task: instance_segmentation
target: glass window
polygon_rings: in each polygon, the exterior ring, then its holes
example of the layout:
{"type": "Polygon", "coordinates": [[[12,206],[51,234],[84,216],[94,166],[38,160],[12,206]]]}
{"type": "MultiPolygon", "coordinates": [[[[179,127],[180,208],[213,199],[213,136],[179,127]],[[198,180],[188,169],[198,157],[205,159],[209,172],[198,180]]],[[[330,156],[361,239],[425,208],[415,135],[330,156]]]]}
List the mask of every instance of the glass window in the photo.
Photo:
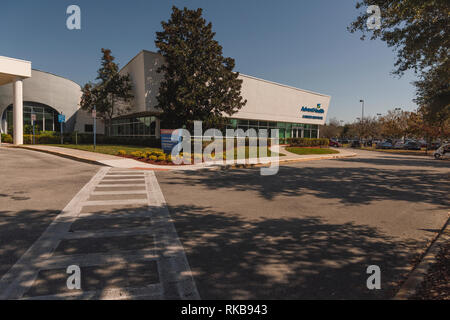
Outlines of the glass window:
{"type": "Polygon", "coordinates": [[[156,135],[156,122],[154,118],[150,125],[150,135],[152,136],[156,135]]]}
{"type": "Polygon", "coordinates": [[[229,124],[229,126],[233,129],[237,127],[238,120],[234,119],[230,119],[229,124]]]}
{"type": "Polygon", "coordinates": [[[309,130],[304,130],[304,138],[311,138],[311,131],[309,130]]]}
{"type": "Polygon", "coordinates": [[[266,121],[259,121],[259,127],[267,127],[268,126],[268,122],[266,121]]]}

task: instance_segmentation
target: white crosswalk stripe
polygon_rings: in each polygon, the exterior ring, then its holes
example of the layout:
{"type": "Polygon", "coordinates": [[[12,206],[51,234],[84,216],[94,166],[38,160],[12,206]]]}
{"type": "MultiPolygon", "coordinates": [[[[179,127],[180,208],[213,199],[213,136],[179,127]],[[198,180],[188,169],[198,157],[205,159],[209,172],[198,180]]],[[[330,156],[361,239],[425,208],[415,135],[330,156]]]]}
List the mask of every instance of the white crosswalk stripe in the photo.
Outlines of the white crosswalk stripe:
{"type": "MultiPolygon", "coordinates": [[[[118,170],[105,167],[101,169],[54,220],[41,236],[0,280],[0,299],[200,299],[199,295],[183,248],[170,217],[169,212],[155,175],[153,171],[118,170]],[[85,270],[90,275],[103,277],[109,272],[117,277],[113,279],[105,278],[106,287],[89,287],[84,290],[69,290],[58,283],[55,290],[46,291],[44,274],[64,270],[71,265],[80,266],[82,278],[85,270]],[[142,187],[133,191],[128,187],[142,187]],[[147,267],[147,263],[153,263],[152,267],[147,267]],[[142,198],[143,193],[148,197],[142,198]],[[143,183],[129,183],[134,181],[143,183]]],[[[60,280],[64,285],[69,275],[65,274],[60,280]]]]}

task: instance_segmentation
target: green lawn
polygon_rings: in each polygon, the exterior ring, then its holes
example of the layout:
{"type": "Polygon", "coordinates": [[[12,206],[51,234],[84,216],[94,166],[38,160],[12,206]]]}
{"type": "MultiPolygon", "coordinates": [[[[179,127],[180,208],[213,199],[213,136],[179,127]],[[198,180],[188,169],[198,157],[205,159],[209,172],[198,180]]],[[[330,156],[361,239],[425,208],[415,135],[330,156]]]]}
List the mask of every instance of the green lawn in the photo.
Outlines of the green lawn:
{"type": "Polygon", "coordinates": [[[312,148],[292,147],[288,147],[285,149],[289,152],[294,153],[300,155],[304,155],[323,154],[337,154],[340,152],[329,148],[312,148]]]}
{"type": "MultiPolygon", "coordinates": [[[[250,149],[250,147],[246,146],[245,149],[245,159],[247,159],[249,158],[250,150],[251,150],[254,155],[255,153],[259,154],[257,155],[262,157],[263,155],[261,154],[260,156],[260,154],[262,150],[260,147],[253,147],[250,149]]],[[[276,157],[277,154],[273,152],[271,152],[269,148],[267,148],[266,155],[263,156],[268,157],[276,157]]],[[[234,153],[234,158],[236,159],[242,159],[242,157],[240,157],[238,158],[238,148],[235,148],[234,153]]],[[[280,153],[279,152],[278,156],[285,156],[284,154],[280,153]]]]}
{"type": "MultiPolygon", "coordinates": [[[[138,146],[111,145],[97,145],[95,151],[94,150],[92,145],[83,145],[65,144],[61,145],[60,143],[56,145],[50,145],[53,146],[62,147],[94,152],[100,153],[113,155],[117,155],[119,150],[123,150],[130,154],[131,152],[138,151],[144,152],[149,151],[163,151],[159,148],[149,148],[138,146]]],[[[249,147],[245,147],[245,158],[249,158],[249,147]]],[[[267,156],[275,156],[276,154],[271,152],[267,149],[267,156]]],[[[237,158],[237,149],[235,149],[235,158],[237,158]]],[[[279,156],[284,156],[284,154],[279,154],[279,156]]],[[[259,154],[259,148],[258,151],[259,154]]]]}

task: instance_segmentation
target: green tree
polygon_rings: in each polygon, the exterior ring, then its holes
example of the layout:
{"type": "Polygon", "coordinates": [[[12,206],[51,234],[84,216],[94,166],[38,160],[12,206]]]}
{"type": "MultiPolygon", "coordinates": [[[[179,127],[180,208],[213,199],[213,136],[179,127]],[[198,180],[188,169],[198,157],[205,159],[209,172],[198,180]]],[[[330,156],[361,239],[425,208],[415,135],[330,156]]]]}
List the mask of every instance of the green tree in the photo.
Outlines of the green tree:
{"type": "Polygon", "coordinates": [[[160,85],[157,107],[162,110],[161,120],[166,128],[179,128],[186,124],[188,129],[192,128],[193,121],[200,120],[204,122],[206,127],[223,126],[225,121],[224,115],[230,116],[244,106],[246,102],[241,96],[241,90],[242,80],[238,79],[239,73],[233,71],[235,64],[234,59],[222,57],[222,48],[214,38],[215,34],[212,30],[212,24],[207,22],[202,16],[202,9],[192,10],[185,8],[181,10],[173,6],[171,17],[167,22],[160,22],[164,31],[156,33],[156,39],[155,43],[158,48],[158,52],[165,58],[165,63],[157,71],[164,73],[164,79],[160,85]]]}
{"type": "Polygon", "coordinates": [[[320,125],[319,128],[320,136],[324,138],[334,138],[340,136],[344,128],[340,126],[340,124],[339,120],[335,118],[331,118],[328,124],[320,125]]]}
{"type": "Polygon", "coordinates": [[[443,66],[431,70],[423,75],[422,79],[414,83],[416,84],[417,90],[417,97],[414,101],[420,106],[419,111],[423,115],[423,120],[427,126],[434,126],[437,130],[439,137],[445,138],[449,137],[450,127],[450,70],[447,66],[443,66]]]}
{"type": "Polygon", "coordinates": [[[385,42],[397,52],[396,68],[393,73],[401,76],[407,70],[413,70],[421,79],[415,83],[417,90],[417,97],[416,102],[422,107],[429,121],[442,124],[449,118],[449,102],[450,98],[449,87],[449,68],[450,38],[448,32],[450,25],[450,0],[362,0],[355,5],[357,9],[365,8],[371,5],[378,5],[381,12],[381,25],[379,29],[368,30],[366,23],[371,14],[363,11],[349,27],[349,32],[361,31],[363,40],[369,32],[372,39],[380,39],[385,42]]]}
{"type": "Polygon", "coordinates": [[[80,104],[82,109],[91,112],[95,107],[97,112],[97,116],[103,119],[108,125],[109,130],[106,134],[111,135],[111,126],[113,117],[123,114],[131,109],[130,101],[133,97],[132,92],[132,86],[128,74],[124,75],[120,75],[118,65],[114,62],[115,58],[111,54],[111,49],[101,49],[103,55],[101,61],[101,66],[98,71],[97,82],[95,83],[90,82],[84,85],[82,89],[82,96],[80,104]]]}

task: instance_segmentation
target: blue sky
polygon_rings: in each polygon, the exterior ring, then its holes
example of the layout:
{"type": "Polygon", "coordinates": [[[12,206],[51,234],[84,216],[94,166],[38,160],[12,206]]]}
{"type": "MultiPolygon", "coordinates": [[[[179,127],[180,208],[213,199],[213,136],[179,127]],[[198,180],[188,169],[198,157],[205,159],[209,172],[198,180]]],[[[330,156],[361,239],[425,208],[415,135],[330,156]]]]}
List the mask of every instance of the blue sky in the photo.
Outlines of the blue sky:
{"type": "Polygon", "coordinates": [[[361,41],[358,34],[350,34],[346,28],[357,15],[354,0],[318,0],[314,1],[298,0],[226,0],[190,0],[186,1],[146,0],[109,1],[51,0],[30,1],[20,0],[3,0],[0,6],[0,55],[8,56],[32,61],[33,67],[72,79],[81,85],[95,78],[101,54],[100,47],[110,48],[120,66],[124,65],[142,49],[155,51],[155,32],[161,30],[160,22],[169,18],[172,5],[191,8],[203,7],[205,19],[212,22],[217,39],[224,49],[224,55],[236,59],[236,71],[257,77],[332,96],[328,119],[335,117],[340,120],[352,121],[361,114],[360,98],[366,101],[365,115],[375,115],[397,107],[411,111],[417,107],[412,101],[414,97],[414,74],[408,73],[399,79],[391,75],[395,60],[395,53],[380,41],[361,41]],[[66,8],[73,3],[81,7],[82,30],[67,30],[66,25],[66,8]]]}

